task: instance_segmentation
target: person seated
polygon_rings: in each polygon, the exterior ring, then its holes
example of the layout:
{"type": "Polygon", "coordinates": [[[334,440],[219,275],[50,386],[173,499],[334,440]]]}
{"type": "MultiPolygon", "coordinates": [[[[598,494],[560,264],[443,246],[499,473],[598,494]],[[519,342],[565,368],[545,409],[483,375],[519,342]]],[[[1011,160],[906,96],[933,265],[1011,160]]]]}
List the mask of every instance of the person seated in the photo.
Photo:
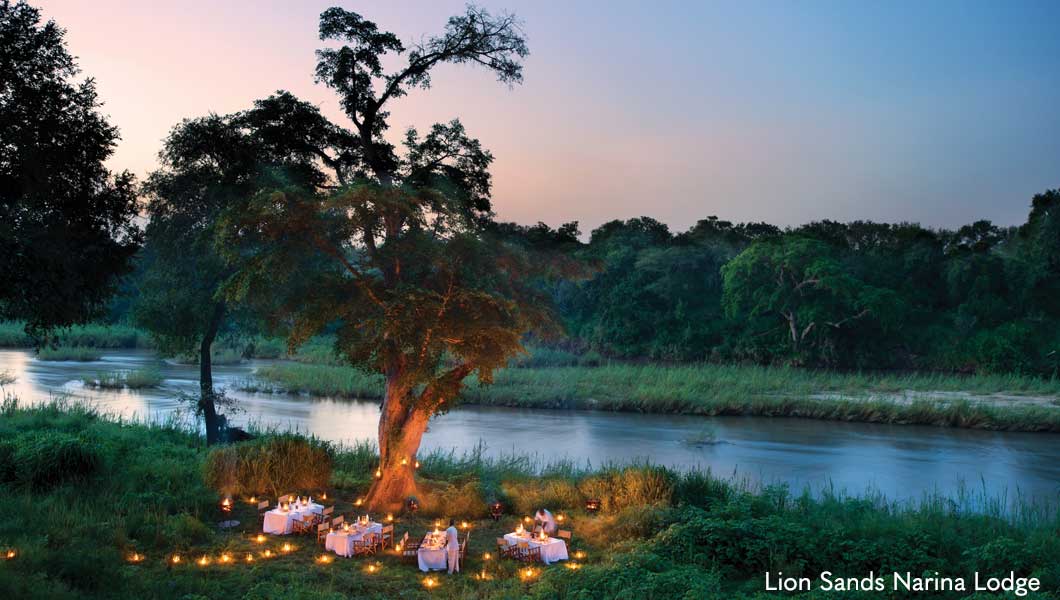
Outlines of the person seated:
{"type": "Polygon", "coordinates": [[[552,536],[556,533],[558,526],[556,521],[551,512],[543,508],[537,511],[534,518],[535,522],[541,525],[542,529],[548,536],[552,536]]]}

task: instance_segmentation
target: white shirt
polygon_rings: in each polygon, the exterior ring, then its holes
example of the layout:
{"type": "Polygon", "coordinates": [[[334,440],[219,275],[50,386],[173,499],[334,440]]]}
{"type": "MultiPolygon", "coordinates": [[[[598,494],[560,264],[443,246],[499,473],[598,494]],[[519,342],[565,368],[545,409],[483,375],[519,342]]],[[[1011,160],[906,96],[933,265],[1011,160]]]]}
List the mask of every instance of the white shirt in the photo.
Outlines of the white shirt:
{"type": "Polygon", "coordinates": [[[540,509],[535,515],[535,521],[541,522],[545,533],[552,536],[557,530],[557,524],[552,514],[546,509],[540,509]]]}
{"type": "Polygon", "coordinates": [[[455,549],[459,551],[459,536],[458,531],[455,526],[450,526],[445,530],[447,541],[447,548],[451,551],[455,549]]]}

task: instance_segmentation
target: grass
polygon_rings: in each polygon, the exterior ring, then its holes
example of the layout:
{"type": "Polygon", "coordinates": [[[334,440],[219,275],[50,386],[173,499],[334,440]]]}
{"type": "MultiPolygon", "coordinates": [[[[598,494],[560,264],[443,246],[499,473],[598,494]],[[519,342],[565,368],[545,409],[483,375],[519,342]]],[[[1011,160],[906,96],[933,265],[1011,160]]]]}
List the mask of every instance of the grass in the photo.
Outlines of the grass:
{"type": "MultiPolygon", "coordinates": [[[[423,574],[390,551],[371,559],[318,559],[324,552],[308,537],[256,539],[260,524],[250,499],[237,495],[232,515],[220,512],[220,494],[204,484],[204,466],[210,453],[192,429],[178,423],[142,424],[102,416],[89,409],[60,403],[28,408],[9,401],[0,408],[0,501],[8,515],[0,521],[0,548],[15,555],[0,562],[0,595],[16,599],[149,598],[339,599],[354,594],[366,598],[771,598],[762,591],[765,570],[812,577],[823,570],[857,578],[874,571],[942,572],[952,576],[1015,574],[1040,578],[1047,598],[1060,591],[1060,515],[1052,508],[985,501],[973,493],[953,498],[928,497],[917,503],[892,504],[881,497],[849,497],[834,491],[817,498],[778,487],[751,489],[715,478],[709,472],[678,473],[652,465],[610,466],[591,471],[566,462],[542,465],[522,455],[488,459],[479,451],[459,456],[440,452],[424,455],[418,475],[425,507],[417,513],[396,515],[396,532],[418,538],[440,518],[469,522],[470,548],[460,576],[433,575],[437,589],[427,591],[423,574]],[[564,527],[573,530],[577,568],[537,565],[528,579],[512,561],[484,560],[496,537],[512,529],[519,518],[542,505],[565,517],[564,527]],[[487,500],[502,500],[507,514],[497,523],[485,518],[487,500]],[[582,507],[589,496],[603,501],[599,514],[587,514],[582,507]],[[39,460],[39,450],[58,445],[65,449],[39,460]],[[222,519],[240,520],[233,530],[217,527],[222,519]]],[[[363,512],[353,503],[364,492],[377,457],[369,444],[327,448],[333,467],[328,488],[285,491],[327,497],[347,517],[363,512]]]]}
{"type": "MultiPolygon", "coordinates": [[[[1060,412],[1051,406],[1018,402],[1003,406],[965,399],[937,399],[926,397],[903,402],[890,396],[904,391],[939,392],[1005,393],[1015,395],[1054,396],[1060,394],[1059,380],[1010,375],[963,376],[932,374],[848,373],[799,370],[794,368],[716,365],[670,366],[622,364],[597,367],[511,368],[498,372],[493,386],[483,387],[471,380],[463,394],[465,402],[482,405],[712,415],[787,416],[835,420],[962,427],[997,430],[1060,432],[1060,412]]],[[[265,391],[281,389],[317,395],[380,398],[383,388],[381,377],[349,367],[284,362],[263,367],[255,374],[264,384],[246,383],[243,387],[265,391]]]]}
{"type": "Polygon", "coordinates": [[[158,387],[164,379],[160,371],[156,366],[147,368],[128,371],[117,371],[106,373],[101,372],[94,377],[82,379],[86,386],[104,389],[141,389],[158,387]]]}
{"type": "MultiPolygon", "coordinates": [[[[76,346],[103,349],[151,348],[149,336],[143,331],[129,326],[91,323],[83,325],[76,325],[58,332],[58,344],[65,346],[76,346]]],[[[15,348],[31,348],[35,346],[34,341],[24,333],[24,323],[15,321],[0,321],[0,347],[15,348]]]]}
{"type": "Polygon", "coordinates": [[[102,356],[102,352],[94,348],[83,346],[58,346],[56,347],[43,347],[39,349],[37,355],[40,360],[51,361],[70,361],[89,362],[99,360],[102,356]]]}

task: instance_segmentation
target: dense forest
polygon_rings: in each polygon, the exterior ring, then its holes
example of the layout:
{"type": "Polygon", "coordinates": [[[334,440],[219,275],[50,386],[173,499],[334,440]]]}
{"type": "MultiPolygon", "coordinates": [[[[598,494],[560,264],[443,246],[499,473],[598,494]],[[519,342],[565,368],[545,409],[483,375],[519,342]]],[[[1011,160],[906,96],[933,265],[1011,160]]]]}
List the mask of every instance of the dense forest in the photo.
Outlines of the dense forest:
{"type": "MultiPolygon", "coordinates": [[[[577,222],[558,227],[495,223],[490,226],[501,237],[526,245],[552,249],[592,268],[588,275],[555,280],[547,285],[566,327],[566,336],[554,344],[580,352],[594,352],[612,359],[675,362],[734,362],[838,368],[935,370],[965,372],[1057,373],[1060,352],[1060,189],[1035,195],[1027,223],[1017,227],[1000,227],[983,220],[952,230],[927,229],[917,224],[821,221],[786,229],[764,223],[733,223],[709,216],[680,234],[649,217],[609,222],[592,231],[587,243],[580,240],[577,222]]],[[[141,290],[150,286],[141,270],[130,277],[111,307],[110,321],[129,320],[141,290]]],[[[226,329],[257,330],[254,321],[235,314],[226,329]]]]}
{"type": "Polygon", "coordinates": [[[916,224],[820,221],[785,230],[765,223],[735,224],[710,216],[681,234],[648,217],[606,223],[592,232],[588,244],[578,243],[576,224],[560,228],[507,226],[508,233],[559,244],[598,267],[588,280],[564,280],[552,289],[574,346],[617,358],[671,361],[731,361],[823,367],[1055,373],[1060,360],[1060,190],[1035,195],[1027,223],[1006,229],[981,220],[953,231],[927,229],[916,224]]]}

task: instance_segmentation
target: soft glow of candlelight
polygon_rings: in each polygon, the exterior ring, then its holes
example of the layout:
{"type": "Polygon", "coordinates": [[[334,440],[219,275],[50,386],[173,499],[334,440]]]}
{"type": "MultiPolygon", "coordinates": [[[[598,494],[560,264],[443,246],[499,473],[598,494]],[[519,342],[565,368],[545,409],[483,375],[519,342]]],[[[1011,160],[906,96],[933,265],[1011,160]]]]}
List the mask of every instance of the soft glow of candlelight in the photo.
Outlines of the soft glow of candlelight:
{"type": "Polygon", "coordinates": [[[144,556],[138,553],[134,552],[129,557],[129,562],[137,563],[142,561],[144,558],[144,556]]]}
{"type": "Polygon", "coordinates": [[[580,551],[575,552],[575,558],[579,560],[585,559],[586,555],[587,554],[583,551],[578,550],[580,551]]]}
{"type": "Polygon", "coordinates": [[[249,502],[253,504],[257,503],[257,500],[255,496],[251,496],[249,500],[249,502]]]}
{"type": "Polygon", "coordinates": [[[388,522],[393,522],[394,518],[392,513],[387,513],[386,520],[388,522]]]}
{"type": "Polygon", "coordinates": [[[533,520],[531,517],[527,516],[523,518],[524,522],[528,524],[533,522],[533,520]]]}
{"type": "Polygon", "coordinates": [[[578,563],[574,562],[566,562],[568,563],[564,563],[567,568],[572,570],[576,570],[580,568],[582,566],[578,563]]]}
{"type": "Polygon", "coordinates": [[[318,563],[325,564],[330,563],[332,559],[329,555],[325,554],[321,554],[323,555],[318,556],[317,561],[318,563]]]}
{"type": "Polygon", "coordinates": [[[266,537],[262,534],[258,534],[255,539],[257,543],[264,543],[266,539],[266,537]]]}
{"type": "Polygon", "coordinates": [[[230,499],[226,497],[221,504],[222,510],[225,512],[231,512],[232,508],[232,503],[230,499]]]}
{"type": "Polygon", "coordinates": [[[429,589],[434,588],[437,584],[436,580],[432,577],[428,577],[423,580],[423,585],[429,589]]]}
{"type": "Polygon", "coordinates": [[[264,557],[266,558],[270,558],[272,557],[272,553],[271,550],[267,549],[266,549],[263,554],[264,557]]]}
{"type": "Polygon", "coordinates": [[[528,567],[520,573],[523,578],[528,579],[533,578],[535,574],[534,570],[533,569],[528,567]]]}
{"type": "Polygon", "coordinates": [[[381,478],[382,474],[381,470],[379,469],[378,468],[375,472],[375,477],[377,478],[381,478]]]}
{"type": "Polygon", "coordinates": [[[561,514],[556,516],[556,520],[561,523],[565,520],[565,516],[561,514]]]}
{"type": "Polygon", "coordinates": [[[292,549],[291,545],[288,543],[284,543],[282,547],[282,551],[286,553],[286,552],[290,552],[292,549]]]}
{"type": "Polygon", "coordinates": [[[402,550],[402,546],[400,543],[395,545],[395,552],[400,554],[402,550]]]}
{"type": "Polygon", "coordinates": [[[174,564],[178,564],[182,561],[180,555],[173,555],[170,561],[174,564]]]}
{"type": "Polygon", "coordinates": [[[204,555],[197,561],[196,561],[199,566],[207,566],[210,562],[208,558],[204,555]]]}
{"type": "Polygon", "coordinates": [[[409,463],[408,462],[407,458],[403,458],[401,461],[401,465],[404,466],[405,466],[409,463]]]}
{"type": "Polygon", "coordinates": [[[325,492],[323,492],[320,499],[327,500],[327,493],[325,492]]]}
{"type": "Polygon", "coordinates": [[[420,469],[420,463],[417,459],[414,464],[414,468],[418,469],[419,467],[420,469]]]}
{"type": "Polygon", "coordinates": [[[227,553],[223,553],[220,558],[220,562],[225,563],[230,563],[232,560],[231,556],[227,553]]]}
{"type": "Polygon", "coordinates": [[[490,553],[488,552],[487,552],[483,554],[483,559],[484,561],[488,561],[492,558],[490,553]]]}
{"type": "Polygon", "coordinates": [[[247,563],[253,562],[254,559],[252,554],[250,553],[248,553],[245,559],[247,563]]]}
{"type": "Polygon", "coordinates": [[[362,498],[358,498],[355,502],[355,506],[360,506],[363,504],[363,500],[362,498]]]}
{"type": "Polygon", "coordinates": [[[12,549],[10,549],[6,551],[5,555],[5,559],[10,560],[14,559],[17,555],[16,551],[12,549]]]}
{"type": "Polygon", "coordinates": [[[461,523],[461,527],[462,529],[466,529],[469,527],[469,523],[466,521],[462,521],[461,523]]]}
{"type": "Polygon", "coordinates": [[[379,566],[375,564],[369,564],[367,567],[367,572],[371,574],[375,573],[379,570],[379,566]]]}

